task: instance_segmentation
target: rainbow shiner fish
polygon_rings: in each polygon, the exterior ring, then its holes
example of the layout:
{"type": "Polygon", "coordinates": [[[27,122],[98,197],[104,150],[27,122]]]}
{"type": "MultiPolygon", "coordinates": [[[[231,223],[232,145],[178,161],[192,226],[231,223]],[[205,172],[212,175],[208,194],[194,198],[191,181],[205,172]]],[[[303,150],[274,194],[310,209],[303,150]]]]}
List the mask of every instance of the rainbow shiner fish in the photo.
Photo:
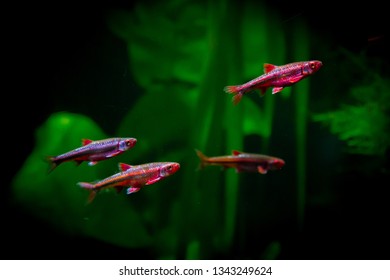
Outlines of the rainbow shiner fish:
{"type": "Polygon", "coordinates": [[[279,66],[267,63],[264,64],[264,74],[242,85],[226,86],[223,90],[228,93],[234,94],[232,101],[235,105],[239,103],[244,93],[259,89],[262,97],[269,87],[273,87],[272,94],[275,94],[281,91],[285,87],[291,86],[303,79],[317,72],[323,65],[321,61],[315,60],[310,61],[296,62],[279,66]]]}
{"type": "Polygon", "coordinates": [[[96,193],[104,189],[113,188],[118,192],[121,192],[123,188],[127,188],[127,194],[131,194],[139,191],[144,186],[153,184],[177,172],[180,168],[180,164],[175,162],[153,162],[134,166],[123,163],[119,163],[119,169],[122,171],[95,183],[82,182],[76,183],[81,187],[88,190],[90,194],[87,202],[92,202],[96,195],[96,193]]]}
{"type": "Polygon", "coordinates": [[[83,139],[81,147],[75,149],[60,155],[54,156],[49,156],[45,159],[50,163],[50,168],[49,173],[53,170],[60,164],[64,162],[73,161],[79,166],[83,161],[89,161],[89,165],[91,166],[96,164],[100,161],[108,159],[116,156],[123,153],[128,150],[134,147],[137,142],[137,138],[108,138],[106,139],[98,140],[94,141],[89,139],[83,139]]]}
{"type": "Polygon", "coordinates": [[[238,172],[257,172],[262,174],[266,174],[270,170],[278,170],[282,168],[285,164],[285,160],[275,157],[266,155],[240,152],[242,151],[233,150],[232,155],[217,156],[213,157],[209,157],[205,155],[199,150],[195,150],[200,160],[200,164],[199,167],[200,169],[207,165],[217,165],[223,167],[224,169],[229,168],[234,168],[238,172]]]}

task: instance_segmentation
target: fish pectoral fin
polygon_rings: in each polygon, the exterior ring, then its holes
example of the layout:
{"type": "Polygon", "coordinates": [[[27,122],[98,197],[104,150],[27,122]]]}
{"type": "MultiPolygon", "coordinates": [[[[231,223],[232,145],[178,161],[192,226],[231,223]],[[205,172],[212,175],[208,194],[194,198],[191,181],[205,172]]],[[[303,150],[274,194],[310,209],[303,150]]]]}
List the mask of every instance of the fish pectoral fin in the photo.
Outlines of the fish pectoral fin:
{"type": "Polygon", "coordinates": [[[267,89],[266,87],[262,87],[258,89],[260,90],[260,95],[262,98],[265,94],[267,89]]]}
{"type": "Polygon", "coordinates": [[[302,79],[302,77],[293,77],[289,79],[289,82],[292,84],[296,83],[302,79]]]}
{"type": "Polygon", "coordinates": [[[90,161],[88,164],[89,166],[93,166],[97,164],[99,162],[95,161],[90,161]]]}
{"type": "Polygon", "coordinates": [[[283,91],[283,87],[274,87],[272,90],[272,94],[275,94],[281,91],[282,89],[283,91]]]}
{"type": "Polygon", "coordinates": [[[157,182],[162,178],[160,177],[156,177],[158,178],[154,178],[147,181],[145,185],[149,185],[153,184],[157,182]]]}
{"type": "Polygon", "coordinates": [[[75,160],[76,165],[79,166],[83,161],[84,160],[75,160]]]}
{"type": "Polygon", "coordinates": [[[110,154],[106,155],[106,158],[110,158],[115,156],[121,153],[119,152],[121,151],[116,151],[118,152],[114,152],[110,154]]]}
{"type": "Polygon", "coordinates": [[[128,195],[139,191],[141,188],[139,187],[128,187],[126,192],[128,195]]]}
{"type": "Polygon", "coordinates": [[[263,168],[262,166],[258,166],[257,168],[259,173],[264,174],[268,173],[267,172],[267,169],[263,168]]]}

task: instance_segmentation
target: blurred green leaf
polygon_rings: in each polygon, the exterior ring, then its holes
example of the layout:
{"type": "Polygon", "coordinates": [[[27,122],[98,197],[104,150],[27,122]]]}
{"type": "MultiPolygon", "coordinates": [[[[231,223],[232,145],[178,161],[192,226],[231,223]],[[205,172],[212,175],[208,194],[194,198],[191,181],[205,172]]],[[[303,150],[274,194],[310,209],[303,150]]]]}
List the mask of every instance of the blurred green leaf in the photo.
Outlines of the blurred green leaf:
{"type": "Polygon", "coordinates": [[[352,87],[349,93],[355,104],[341,104],[338,110],[323,113],[313,114],[313,121],[321,122],[329,127],[331,133],[338,135],[339,139],[346,142],[347,146],[347,151],[354,154],[377,155],[384,155],[390,144],[390,120],[388,116],[388,112],[390,108],[390,89],[389,82],[385,79],[380,79],[378,75],[371,85],[363,85],[352,87]]]}
{"type": "Polygon", "coordinates": [[[273,260],[277,259],[280,254],[281,250],[281,245],[279,241],[272,241],[265,249],[262,253],[260,259],[265,260],[273,260]]]}
{"type": "Polygon", "coordinates": [[[243,101],[244,111],[243,127],[244,131],[244,135],[247,135],[256,134],[262,137],[270,137],[269,132],[267,125],[265,121],[266,116],[265,115],[262,111],[251,99],[243,101]]]}
{"type": "Polygon", "coordinates": [[[15,201],[32,214],[45,220],[61,230],[75,234],[84,234],[122,246],[133,247],[145,246],[151,241],[136,213],[126,201],[126,197],[119,197],[113,192],[100,192],[91,205],[86,205],[88,193],[75,184],[80,181],[93,181],[104,178],[108,174],[119,172],[107,168],[107,163],[115,159],[110,159],[99,163],[95,166],[88,166],[85,162],[78,166],[71,162],[64,162],[48,175],[49,166],[43,159],[49,155],[57,155],[81,146],[81,138],[96,140],[108,138],[100,128],[88,117],[76,114],[62,112],[51,115],[48,119],[36,132],[36,146],[14,179],[12,186],[15,201]]]}
{"type": "Polygon", "coordinates": [[[202,81],[208,57],[206,34],[206,24],[203,13],[204,9],[203,4],[189,1],[169,1],[162,3],[155,3],[151,5],[139,2],[132,13],[121,10],[113,11],[108,18],[108,25],[112,32],[127,42],[130,64],[133,74],[139,85],[147,89],[151,92],[157,91],[162,92],[173,86],[179,87],[183,94],[189,89],[196,87],[202,81]]]}
{"type": "Polygon", "coordinates": [[[188,139],[188,135],[191,128],[192,116],[191,109],[182,99],[179,93],[166,94],[165,91],[153,94],[147,94],[140,97],[129,112],[123,119],[118,129],[118,135],[134,135],[138,140],[136,149],[126,155],[127,161],[134,164],[140,164],[149,161],[157,161],[164,156],[167,152],[177,151],[178,147],[185,147],[188,139]]]}

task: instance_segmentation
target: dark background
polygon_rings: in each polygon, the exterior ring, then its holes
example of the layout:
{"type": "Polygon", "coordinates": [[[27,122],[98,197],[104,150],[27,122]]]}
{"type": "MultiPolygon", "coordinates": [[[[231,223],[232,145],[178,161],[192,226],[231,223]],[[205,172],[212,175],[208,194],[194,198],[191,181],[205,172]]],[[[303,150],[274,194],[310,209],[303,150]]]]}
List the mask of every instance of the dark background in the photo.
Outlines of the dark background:
{"type": "MultiPolygon", "coordinates": [[[[3,71],[7,72],[2,97],[2,121],[3,156],[1,202],[1,236],[2,244],[0,259],[128,259],[130,255],[138,259],[146,259],[151,258],[147,251],[135,251],[130,254],[128,249],[119,248],[96,240],[64,236],[43,222],[31,217],[9,201],[10,182],[32,150],[35,143],[34,132],[53,111],[65,109],[68,104],[92,114],[94,110],[77,103],[77,92],[72,96],[55,96],[52,92],[58,92],[71,85],[73,79],[77,79],[77,74],[80,69],[103,69],[105,65],[93,65],[93,63],[111,63],[104,56],[105,52],[115,53],[114,61],[122,61],[125,70],[128,62],[125,44],[107,29],[105,19],[106,12],[113,8],[122,8],[131,9],[134,4],[130,1],[109,1],[85,5],[69,1],[52,4],[31,4],[19,3],[5,10],[5,44],[10,47],[4,58],[10,64],[3,71]],[[96,62],[96,57],[103,55],[101,59],[96,62]]],[[[390,251],[389,230],[384,226],[389,216],[388,207],[389,195],[372,202],[375,188],[389,186],[388,178],[378,173],[370,177],[351,186],[349,191],[340,196],[352,196],[349,202],[324,212],[314,209],[308,214],[303,234],[299,236],[282,236],[283,251],[279,258],[284,259],[332,259],[336,256],[341,259],[389,259],[390,251]],[[351,211],[361,199],[366,201],[362,210],[356,213],[351,211]],[[324,224],[334,227],[338,227],[337,236],[332,235],[334,228],[330,232],[322,231],[324,224]],[[372,232],[372,227],[378,229],[378,223],[380,231],[372,232]]],[[[288,18],[296,16],[305,17],[311,26],[326,34],[331,34],[336,43],[353,52],[358,53],[369,45],[369,56],[382,58],[388,67],[388,29],[384,23],[386,18],[385,9],[378,1],[369,1],[365,7],[353,7],[341,8],[337,1],[322,1],[308,4],[294,1],[273,1],[272,4],[288,18]],[[382,36],[372,42],[367,39],[382,36]]],[[[99,75],[112,75],[112,83],[123,83],[123,96],[128,88],[134,87],[130,75],[126,80],[118,78],[114,74],[102,71],[99,75]]],[[[238,248],[229,255],[214,257],[219,258],[234,259],[239,252],[238,248]]],[[[350,173],[351,178],[340,178],[340,185],[345,180],[349,182],[358,174],[350,173]]],[[[120,119],[125,112],[118,111],[112,118],[120,119]]],[[[111,134],[111,126],[103,124],[105,130],[111,134]]],[[[102,90],[97,83],[96,94],[102,90]]],[[[103,105],[99,113],[103,115],[105,110],[103,105]]],[[[389,166],[389,155],[387,155],[387,169],[389,166]]]]}

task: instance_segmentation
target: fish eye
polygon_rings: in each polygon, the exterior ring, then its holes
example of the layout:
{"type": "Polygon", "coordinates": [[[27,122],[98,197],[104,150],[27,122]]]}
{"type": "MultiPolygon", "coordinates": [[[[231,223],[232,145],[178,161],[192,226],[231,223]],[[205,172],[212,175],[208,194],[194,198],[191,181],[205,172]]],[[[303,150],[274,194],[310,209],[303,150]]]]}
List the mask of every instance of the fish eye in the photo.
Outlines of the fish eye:
{"type": "Polygon", "coordinates": [[[315,65],[312,61],[309,65],[311,69],[314,69],[315,67],[315,65]]]}
{"type": "Polygon", "coordinates": [[[168,171],[172,170],[172,166],[169,166],[167,167],[168,171]]]}
{"type": "Polygon", "coordinates": [[[130,146],[131,145],[131,141],[130,140],[126,140],[125,142],[127,146],[130,146]]]}

